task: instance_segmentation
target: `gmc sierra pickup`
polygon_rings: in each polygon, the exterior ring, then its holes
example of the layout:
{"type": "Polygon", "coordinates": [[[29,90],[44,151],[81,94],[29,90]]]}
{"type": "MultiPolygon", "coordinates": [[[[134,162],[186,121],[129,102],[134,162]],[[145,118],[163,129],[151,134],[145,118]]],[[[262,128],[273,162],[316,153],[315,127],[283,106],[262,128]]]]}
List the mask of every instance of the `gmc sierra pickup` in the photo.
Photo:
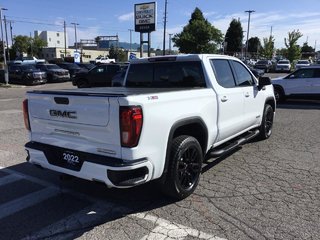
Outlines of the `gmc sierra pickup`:
{"type": "Polygon", "coordinates": [[[167,56],[132,60],[126,73],[124,87],[79,89],[52,91],[29,91],[23,105],[25,125],[30,134],[30,141],[25,146],[28,154],[27,161],[33,164],[62,173],[93,181],[104,182],[107,186],[122,188],[135,186],[156,179],[164,193],[178,199],[182,199],[190,195],[198,185],[203,162],[209,157],[218,157],[232,150],[253,138],[268,139],[271,134],[276,105],[270,78],[261,77],[258,81],[242,62],[235,58],[227,56],[206,55],[189,55],[167,56]]]}

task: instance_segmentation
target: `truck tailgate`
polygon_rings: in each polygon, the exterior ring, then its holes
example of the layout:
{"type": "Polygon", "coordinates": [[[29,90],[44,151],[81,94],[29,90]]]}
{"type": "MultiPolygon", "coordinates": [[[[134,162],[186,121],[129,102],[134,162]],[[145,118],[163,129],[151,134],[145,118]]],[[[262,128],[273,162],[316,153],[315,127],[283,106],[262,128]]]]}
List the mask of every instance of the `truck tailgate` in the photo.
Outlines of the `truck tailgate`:
{"type": "Polygon", "coordinates": [[[91,153],[121,158],[120,136],[119,125],[119,105],[117,96],[87,96],[72,94],[60,94],[29,92],[28,95],[29,115],[31,126],[31,140],[33,141],[60,147],[91,153]]]}

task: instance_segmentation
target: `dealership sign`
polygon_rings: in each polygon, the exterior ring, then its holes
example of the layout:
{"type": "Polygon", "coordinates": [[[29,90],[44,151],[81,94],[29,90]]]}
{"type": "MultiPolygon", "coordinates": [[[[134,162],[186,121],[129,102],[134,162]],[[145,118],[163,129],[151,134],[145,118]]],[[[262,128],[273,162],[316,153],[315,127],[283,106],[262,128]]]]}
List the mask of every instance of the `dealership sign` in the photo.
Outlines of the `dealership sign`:
{"type": "Polygon", "coordinates": [[[149,3],[135,4],[135,31],[138,32],[150,32],[155,31],[156,27],[156,4],[155,2],[151,2],[149,3]]]}

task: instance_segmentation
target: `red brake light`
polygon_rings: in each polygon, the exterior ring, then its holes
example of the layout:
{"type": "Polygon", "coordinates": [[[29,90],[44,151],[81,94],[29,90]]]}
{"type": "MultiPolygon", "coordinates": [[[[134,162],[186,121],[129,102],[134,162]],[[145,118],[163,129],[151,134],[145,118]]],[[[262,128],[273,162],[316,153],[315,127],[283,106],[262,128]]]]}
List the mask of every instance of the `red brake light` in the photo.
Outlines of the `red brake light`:
{"type": "Polygon", "coordinates": [[[137,146],[140,136],[142,128],[143,118],[142,110],[141,107],[137,106],[131,106],[127,107],[120,107],[120,123],[121,139],[121,143],[122,147],[133,147],[137,146]]]}
{"type": "Polygon", "coordinates": [[[30,123],[29,119],[28,106],[28,101],[26,98],[23,102],[23,114],[25,126],[27,130],[31,131],[30,123]]]}

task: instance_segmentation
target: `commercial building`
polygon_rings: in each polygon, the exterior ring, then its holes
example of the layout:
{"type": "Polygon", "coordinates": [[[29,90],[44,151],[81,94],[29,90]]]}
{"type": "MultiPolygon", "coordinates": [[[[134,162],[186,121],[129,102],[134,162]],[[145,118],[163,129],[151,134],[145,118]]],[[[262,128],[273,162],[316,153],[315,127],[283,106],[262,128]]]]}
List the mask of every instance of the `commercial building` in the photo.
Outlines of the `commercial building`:
{"type": "Polygon", "coordinates": [[[46,31],[34,31],[34,36],[39,38],[47,42],[47,47],[52,48],[56,47],[57,48],[64,48],[65,46],[65,40],[68,44],[68,36],[66,33],[66,39],[65,39],[64,32],[46,31]]]}

